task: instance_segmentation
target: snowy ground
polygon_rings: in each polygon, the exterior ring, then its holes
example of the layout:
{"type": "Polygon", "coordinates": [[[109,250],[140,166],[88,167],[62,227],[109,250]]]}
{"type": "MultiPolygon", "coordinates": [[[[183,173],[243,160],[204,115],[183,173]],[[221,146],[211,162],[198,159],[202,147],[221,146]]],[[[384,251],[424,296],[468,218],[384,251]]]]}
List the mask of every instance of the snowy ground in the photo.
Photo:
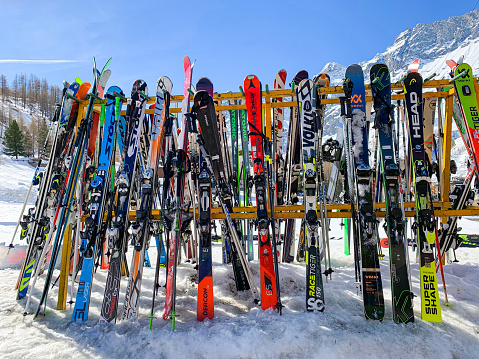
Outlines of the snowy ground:
{"type": "MultiPolygon", "coordinates": [[[[145,268],[138,322],[122,322],[116,325],[103,325],[98,323],[106,272],[99,270],[95,277],[89,319],[85,324],[70,324],[71,309],[62,312],[51,309],[56,306],[57,288],[51,289],[46,314],[33,322],[30,315],[23,319],[25,301],[16,302],[14,287],[19,271],[8,269],[0,272],[0,357],[5,358],[68,358],[129,358],[134,356],[140,358],[370,358],[479,358],[479,249],[461,248],[456,252],[459,262],[444,266],[450,306],[442,306],[443,323],[430,323],[420,320],[420,297],[415,300],[416,323],[399,325],[392,322],[389,265],[388,255],[381,264],[386,310],[384,322],[365,321],[363,314],[362,297],[357,294],[352,257],[343,255],[342,231],[338,221],[332,221],[331,255],[334,272],[331,279],[324,283],[326,310],[322,313],[305,313],[305,264],[280,264],[281,291],[284,307],[282,317],[272,310],[264,311],[253,304],[250,292],[236,293],[231,266],[220,264],[221,254],[220,244],[214,244],[214,265],[213,272],[215,303],[215,319],[202,322],[196,321],[196,304],[197,288],[195,281],[196,271],[191,264],[183,263],[178,267],[177,325],[175,331],[171,331],[171,322],[161,318],[164,301],[164,289],[157,297],[153,330],[148,330],[148,325],[154,275],[154,268],[145,268]]],[[[22,194],[26,194],[33,170],[29,165],[13,163],[3,157],[0,167],[0,241],[9,243],[21,208],[22,194]]],[[[419,296],[419,271],[414,252],[410,252],[413,292],[419,296]]],[[[462,220],[463,233],[477,233],[478,221],[462,220]]],[[[251,263],[256,282],[259,286],[259,264],[257,259],[251,263]]],[[[38,296],[43,285],[41,277],[35,287],[34,298],[38,296]]],[[[150,259],[154,264],[156,248],[149,249],[150,259]]],[[[161,268],[160,283],[165,284],[165,269],[161,268]]],[[[445,301],[441,283],[439,278],[441,303],[445,301]]],[[[123,299],[127,278],[122,281],[123,299]]]]}

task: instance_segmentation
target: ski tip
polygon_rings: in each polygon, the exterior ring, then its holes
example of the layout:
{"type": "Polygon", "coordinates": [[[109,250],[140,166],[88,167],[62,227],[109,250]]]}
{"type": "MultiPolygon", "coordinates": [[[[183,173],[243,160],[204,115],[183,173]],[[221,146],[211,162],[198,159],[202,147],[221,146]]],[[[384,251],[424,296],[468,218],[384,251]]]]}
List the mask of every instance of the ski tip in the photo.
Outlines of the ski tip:
{"type": "Polygon", "coordinates": [[[186,55],[185,54],[183,61],[185,71],[188,67],[191,67],[191,62],[188,56],[186,55]]]}

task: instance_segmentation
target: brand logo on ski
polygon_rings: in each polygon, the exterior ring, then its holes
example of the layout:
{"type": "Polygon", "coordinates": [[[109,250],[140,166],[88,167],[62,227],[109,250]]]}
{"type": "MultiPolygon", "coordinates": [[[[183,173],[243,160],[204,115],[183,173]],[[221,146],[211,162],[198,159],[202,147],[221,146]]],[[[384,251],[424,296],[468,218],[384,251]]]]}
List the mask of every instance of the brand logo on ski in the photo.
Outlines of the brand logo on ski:
{"type": "Polygon", "coordinates": [[[310,147],[314,148],[315,144],[314,142],[315,136],[314,129],[314,125],[312,117],[311,108],[311,104],[309,100],[306,100],[303,105],[304,106],[303,119],[303,148],[310,147]]]}
{"type": "MultiPolygon", "coordinates": [[[[470,106],[469,109],[471,117],[472,122],[473,120],[474,129],[478,129],[479,127],[479,114],[476,106],[470,106]]],[[[476,134],[476,132],[473,133],[476,134]]]]}
{"type": "Polygon", "coordinates": [[[205,124],[208,126],[210,126],[208,119],[208,117],[205,112],[204,118],[205,124]]]}
{"type": "Polygon", "coordinates": [[[351,99],[351,103],[354,104],[362,103],[363,102],[362,99],[362,95],[355,94],[353,95],[352,95],[351,99]]]}
{"type": "Polygon", "coordinates": [[[467,70],[463,68],[461,69],[460,69],[457,71],[461,74],[465,72],[467,73],[461,77],[465,79],[467,78],[468,80],[470,77],[468,68],[467,70]]]}
{"type": "Polygon", "coordinates": [[[203,314],[204,316],[208,316],[208,292],[209,286],[208,286],[203,289],[203,314]]]}
{"type": "Polygon", "coordinates": [[[104,153],[104,155],[108,155],[111,151],[111,146],[113,141],[115,124],[114,122],[110,122],[108,129],[107,143],[106,146],[104,153]]]}
{"type": "Polygon", "coordinates": [[[418,94],[415,92],[411,92],[409,95],[411,103],[411,110],[412,114],[411,119],[413,135],[414,138],[420,138],[421,136],[421,131],[420,124],[421,126],[418,110],[418,94]]]}

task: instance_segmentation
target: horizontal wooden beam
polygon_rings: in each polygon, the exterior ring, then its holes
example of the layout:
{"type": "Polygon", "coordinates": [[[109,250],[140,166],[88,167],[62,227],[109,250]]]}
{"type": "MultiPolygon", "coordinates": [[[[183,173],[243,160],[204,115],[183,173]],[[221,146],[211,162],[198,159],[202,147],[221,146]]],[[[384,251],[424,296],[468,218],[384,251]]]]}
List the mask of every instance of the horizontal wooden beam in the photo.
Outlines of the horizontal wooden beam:
{"type": "MultiPolygon", "coordinates": [[[[446,209],[451,206],[450,202],[434,202],[434,207],[444,209],[436,209],[434,213],[436,217],[467,216],[479,216],[479,206],[470,206],[462,210],[456,210],[446,209]]],[[[290,218],[304,218],[304,207],[301,205],[284,205],[275,207],[275,218],[279,218],[283,219],[290,218]]],[[[350,204],[332,204],[327,206],[327,214],[328,218],[351,218],[350,204]]],[[[251,206],[245,207],[234,207],[230,214],[233,219],[252,219],[256,218],[256,207],[251,206]]],[[[376,217],[381,218],[385,217],[386,213],[384,203],[375,203],[375,211],[376,217]]],[[[225,219],[222,209],[214,206],[211,210],[211,215],[212,219],[225,219]]],[[[159,210],[152,210],[152,218],[156,220],[161,219],[159,210]]],[[[405,210],[405,217],[414,217],[416,214],[416,210],[405,210]]],[[[415,208],[415,202],[406,202],[404,205],[405,208],[415,208]]],[[[130,211],[129,216],[130,220],[134,220],[136,215],[136,211],[130,211]]]]}
{"type": "MultiPolygon", "coordinates": [[[[262,95],[264,99],[285,98],[291,98],[295,93],[294,89],[285,89],[281,90],[270,90],[269,92],[263,91],[262,95]]],[[[219,101],[234,100],[244,100],[244,95],[240,92],[229,92],[227,93],[215,93],[213,96],[214,99],[219,101]]],[[[422,85],[424,89],[439,89],[452,86],[448,80],[431,80],[422,85]]],[[[431,91],[422,93],[424,98],[442,98],[454,94],[454,88],[451,88],[447,91],[431,91]]],[[[341,86],[325,87],[320,88],[320,93],[327,95],[341,95],[344,93],[341,86]]],[[[240,104],[236,105],[219,105],[215,107],[217,111],[235,110],[240,109],[246,109],[245,104],[240,104]]],[[[293,101],[287,101],[283,102],[271,102],[271,108],[290,107],[294,107],[298,104],[293,101]]],[[[333,104],[340,103],[339,97],[330,99],[322,99],[322,104],[333,104]]],[[[183,99],[183,95],[173,95],[170,99],[171,103],[180,103],[183,99]]],[[[404,99],[404,93],[394,93],[390,96],[392,100],[399,100],[404,99]]],[[[403,91],[402,85],[391,84],[392,91],[403,91]]],[[[106,99],[101,101],[97,101],[93,111],[100,112],[100,103],[106,103],[106,99]]],[[[366,102],[372,102],[372,97],[370,95],[370,85],[366,85],[366,90],[369,94],[366,97],[366,102]]],[[[181,113],[181,107],[170,107],[170,113],[181,113]]],[[[146,102],[150,104],[155,103],[156,97],[151,95],[146,102]]],[[[153,109],[147,109],[146,114],[153,114],[153,109]]],[[[88,100],[81,103],[86,107],[88,104],[88,100]]],[[[125,115],[126,111],[122,110],[120,115],[125,115]]]]}

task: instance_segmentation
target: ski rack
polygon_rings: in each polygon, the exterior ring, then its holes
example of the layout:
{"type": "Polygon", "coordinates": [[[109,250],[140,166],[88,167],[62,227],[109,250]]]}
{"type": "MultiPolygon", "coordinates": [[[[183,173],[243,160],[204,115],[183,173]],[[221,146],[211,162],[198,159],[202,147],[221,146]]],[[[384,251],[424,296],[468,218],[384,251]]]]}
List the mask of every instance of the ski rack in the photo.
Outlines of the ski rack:
{"type": "MultiPolygon", "coordinates": [[[[452,87],[449,79],[442,80],[429,80],[423,84],[423,89],[433,89],[437,91],[423,92],[423,98],[445,98],[444,133],[442,151],[441,188],[441,200],[433,203],[435,216],[440,217],[443,223],[447,222],[448,217],[455,216],[479,216],[479,205],[471,206],[461,210],[451,210],[451,205],[449,201],[450,177],[450,169],[451,135],[453,118],[452,114],[454,89],[453,87],[448,90],[442,88],[452,87]]],[[[272,102],[272,98],[291,98],[295,92],[295,87],[289,89],[279,90],[265,90],[261,92],[264,99],[263,106],[265,115],[266,133],[271,133],[272,113],[271,108],[297,107],[297,101],[272,102]]],[[[276,218],[304,218],[303,205],[277,205],[274,214],[276,218]]],[[[351,204],[327,204],[328,218],[351,218],[351,204]]],[[[234,219],[250,219],[256,217],[256,206],[234,207],[230,216],[234,219]]],[[[240,92],[215,93],[213,99],[220,101],[227,100],[244,100],[244,94],[240,92]]],[[[404,100],[402,83],[392,83],[391,88],[391,100],[404,100]],[[393,93],[397,90],[401,93],[393,93]]],[[[328,95],[343,95],[343,90],[341,86],[321,87],[318,93],[328,95]]],[[[219,105],[215,107],[216,111],[222,111],[246,109],[246,104],[239,105],[219,105]]],[[[409,210],[404,211],[407,218],[416,216],[415,207],[415,202],[405,202],[404,207],[409,210]]],[[[374,203],[376,217],[384,217],[386,213],[384,203],[374,203]]],[[[225,217],[220,207],[212,207],[211,219],[224,219],[225,217]]],[[[321,99],[321,104],[340,104],[339,96],[333,98],[321,99]]],[[[88,101],[81,101],[78,117],[83,118],[88,101]]],[[[171,104],[180,103],[183,99],[183,95],[175,95],[170,98],[171,104]]],[[[371,90],[370,85],[366,85],[366,102],[372,102],[371,90]]],[[[94,111],[99,112],[101,104],[107,100],[95,101],[94,111]]],[[[479,94],[479,78],[475,77],[474,82],[476,94],[479,94]]],[[[181,107],[170,107],[170,113],[181,113],[181,107]]],[[[152,211],[153,219],[160,219],[159,210],[152,211]]],[[[151,96],[146,103],[155,103],[156,97],[151,96]]],[[[136,216],[136,211],[129,211],[130,220],[136,216]]],[[[154,109],[147,109],[146,114],[154,114],[154,109]]],[[[120,115],[125,115],[124,109],[120,115]]]]}

